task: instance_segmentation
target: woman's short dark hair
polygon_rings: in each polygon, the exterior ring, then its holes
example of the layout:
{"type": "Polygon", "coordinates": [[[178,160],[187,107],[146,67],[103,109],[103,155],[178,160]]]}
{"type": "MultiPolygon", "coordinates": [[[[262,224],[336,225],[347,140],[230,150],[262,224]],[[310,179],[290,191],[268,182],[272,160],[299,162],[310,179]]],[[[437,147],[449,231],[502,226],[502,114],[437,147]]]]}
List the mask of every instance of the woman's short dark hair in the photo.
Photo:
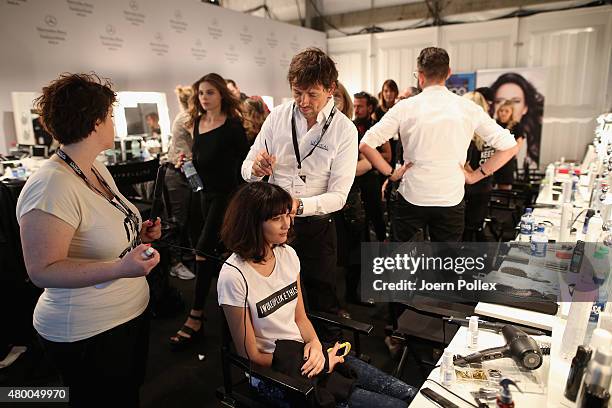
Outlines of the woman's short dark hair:
{"type": "Polygon", "coordinates": [[[241,118],[240,107],[240,102],[229,90],[225,79],[218,74],[214,73],[210,73],[203,76],[192,85],[192,94],[189,106],[190,119],[186,125],[189,129],[193,126],[198,117],[206,112],[202,106],[199,99],[199,87],[201,83],[208,82],[217,89],[221,96],[221,111],[229,118],[241,118]]]}
{"type": "Polygon", "coordinates": [[[266,255],[266,242],[264,238],[262,223],[279,214],[285,214],[292,209],[293,199],[283,188],[271,183],[261,182],[253,182],[241,186],[233,196],[226,210],[223,225],[221,231],[221,238],[225,246],[245,260],[252,260],[260,263],[266,255]]]}
{"type": "Polygon", "coordinates": [[[448,74],[450,65],[450,60],[447,52],[443,48],[435,47],[425,47],[420,53],[417,59],[417,66],[419,71],[422,71],[426,78],[437,80],[445,79],[448,74]]]}
{"type": "Polygon", "coordinates": [[[84,74],[63,73],[56,79],[42,89],[42,95],[35,100],[35,108],[39,113],[41,122],[46,130],[60,143],[66,145],[78,142],[84,139],[94,130],[97,123],[105,121],[109,112],[116,100],[116,94],[109,79],[99,77],[96,73],[84,74]]]}
{"type": "Polygon", "coordinates": [[[338,72],[333,60],[319,48],[309,48],[293,56],[291,61],[287,77],[288,81],[291,86],[296,86],[300,88],[308,88],[319,83],[326,89],[331,89],[332,85],[336,84],[338,77],[338,72]]]}

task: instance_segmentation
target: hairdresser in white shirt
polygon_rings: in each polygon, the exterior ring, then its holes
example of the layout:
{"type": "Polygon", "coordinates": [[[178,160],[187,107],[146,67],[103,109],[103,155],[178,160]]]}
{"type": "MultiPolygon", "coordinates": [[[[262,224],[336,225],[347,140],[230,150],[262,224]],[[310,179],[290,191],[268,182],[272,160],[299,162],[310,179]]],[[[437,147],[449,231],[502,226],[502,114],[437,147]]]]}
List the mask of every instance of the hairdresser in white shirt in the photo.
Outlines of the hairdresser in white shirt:
{"type": "Polygon", "coordinates": [[[429,47],[422,50],[417,60],[419,86],[424,90],[419,95],[400,101],[374,126],[363,137],[359,149],[376,169],[394,181],[401,179],[398,202],[391,218],[393,241],[408,241],[419,230],[428,231],[431,241],[444,242],[460,241],[464,227],[464,184],[472,184],[493,173],[514,156],[518,150],[514,138],[508,130],[502,128],[476,104],[449,91],[444,84],[451,73],[448,54],[443,48],[429,47]],[[475,132],[497,151],[489,160],[477,169],[472,169],[465,165],[468,146],[475,132]],[[401,136],[404,165],[394,170],[376,149],[399,132],[401,136]]]}
{"type": "Polygon", "coordinates": [[[357,131],[351,120],[335,108],[333,96],[336,86],[338,74],[334,62],[320,49],[310,48],[294,56],[289,67],[288,78],[294,100],[275,107],[264,123],[242,166],[242,176],[247,181],[258,181],[268,174],[270,183],[277,184],[290,193],[294,200],[296,240],[293,244],[302,265],[302,281],[309,309],[330,312],[338,312],[339,306],[335,288],[337,252],[336,229],[332,213],[342,209],[354,179],[358,153],[357,131]]]}

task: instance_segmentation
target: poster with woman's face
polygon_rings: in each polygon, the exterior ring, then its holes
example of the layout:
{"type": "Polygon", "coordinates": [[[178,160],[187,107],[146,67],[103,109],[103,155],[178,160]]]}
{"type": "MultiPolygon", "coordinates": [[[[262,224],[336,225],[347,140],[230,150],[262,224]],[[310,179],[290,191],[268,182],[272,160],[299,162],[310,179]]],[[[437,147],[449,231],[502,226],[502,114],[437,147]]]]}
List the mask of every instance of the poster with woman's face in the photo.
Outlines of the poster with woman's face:
{"type": "Polygon", "coordinates": [[[539,163],[544,103],[546,69],[540,68],[515,68],[510,69],[483,70],[477,71],[477,88],[484,87],[490,88],[491,106],[491,113],[496,120],[506,122],[520,123],[525,138],[525,142],[517,157],[520,166],[525,158],[528,162],[530,167],[538,167],[539,163]]]}

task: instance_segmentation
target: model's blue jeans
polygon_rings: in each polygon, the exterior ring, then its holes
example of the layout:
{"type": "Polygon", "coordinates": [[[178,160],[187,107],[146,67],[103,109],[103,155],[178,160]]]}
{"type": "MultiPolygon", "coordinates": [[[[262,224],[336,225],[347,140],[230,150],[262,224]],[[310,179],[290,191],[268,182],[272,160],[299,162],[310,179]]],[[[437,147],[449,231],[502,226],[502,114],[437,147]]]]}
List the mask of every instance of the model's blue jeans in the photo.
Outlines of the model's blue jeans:
{"type": "MultiPolygon", "coordinates": [[[[408,385],[396,378],[385,373],[373,366],[357,358],[351,356],[347,356],[344,363],[358,374],[358,379],[355,387],[348,401],[338,403],[338,408],[344,408],[348,407],[353,408],[370,407],[387,408],[405,408],[414,397],[417,391],[414,387],[408,385]]],[[[285,406],[289,405],[284,401],[284,396],[283,391],[272,385],[267,384],[262,381],[257,386],[260,393],[272,401],[278,406],[285,406]]]]}

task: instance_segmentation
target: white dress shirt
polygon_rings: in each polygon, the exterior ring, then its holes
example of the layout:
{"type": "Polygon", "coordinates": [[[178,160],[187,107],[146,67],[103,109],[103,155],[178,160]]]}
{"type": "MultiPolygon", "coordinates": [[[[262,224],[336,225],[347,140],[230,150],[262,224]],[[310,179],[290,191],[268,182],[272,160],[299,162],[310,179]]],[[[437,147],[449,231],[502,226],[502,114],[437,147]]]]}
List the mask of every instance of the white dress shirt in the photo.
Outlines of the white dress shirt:
{"type": "Polygon", "coordinates": [[[457,205],[462,201],[464,194],[465,177],[462,169],[466,161],[468,148],[474,133],[478,134],[491,146],[497,150],[507,150],[516,145],[516,141],[509,131],[501,127],[478,105],[449,91],[445,86],[428,86],[419,95],[400,101],[391,108],[378,123],[367,131],[361,142],[375,148],[381,145],[399,132],[402,145],[404,162],[412,162],[413,166],[404,174],[398,191],[409,203],[420,206],[433,206],[448,207],[457,205]]]}
{"type": "Polygon", "coordinates": [[[318,141],[325,123],[334,106],[333,97],[318,114],[316,123],[308,130],[306,119],[292,101],[287,102],[274,108],[263,124],[261,129],[242,166],[242,177],[247,181],[258,181],[263,178],[252,176],[252,165],[258,153],[267,147],[270,154],[276,156],[276,163],[269,181],[282,187],[294,197],[302,200],[304,207],[303,216],[328,214],[341,209],[344,205],[355,176],[358,152],[358,143],[357,130],[352,121],[337,109],[328,128],[320,142],[309,157],[305,158],[318,141]],[[292,139],[292,114],[295,118],[296,131],[302,164],[300,175],[306,175],[305,192],[296,195],[293,186],[294,181],[298,174],[298,165],[295,155],[292,139]]]}

